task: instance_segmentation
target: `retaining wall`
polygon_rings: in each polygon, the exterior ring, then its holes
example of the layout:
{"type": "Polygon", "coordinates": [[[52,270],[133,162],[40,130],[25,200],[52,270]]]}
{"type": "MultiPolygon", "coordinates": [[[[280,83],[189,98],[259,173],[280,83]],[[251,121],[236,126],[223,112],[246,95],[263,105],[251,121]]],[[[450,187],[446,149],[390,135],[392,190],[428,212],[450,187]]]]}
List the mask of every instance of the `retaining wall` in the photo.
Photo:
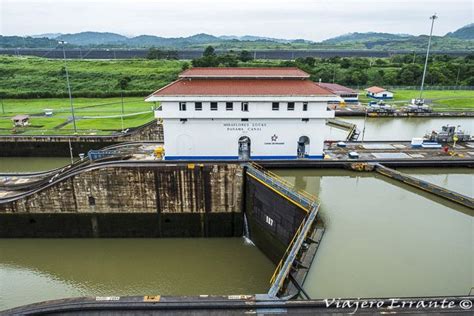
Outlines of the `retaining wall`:
{"type": "Polygon", "coordinates": [[[277,265],[280,261],[302,221],[306,215],[305,211],[271,189],[253,178],[247,175],[245,179],[245,211],[248,218],[250,234],[250,238],[261,251],[271,260],[277,265]]]}
{"type": "Polygon", "coordinates": [[[35,193],[10,202],[0,204],[0,237],[229,237],[242,235],[242,202],[243,168],[237,164],[215,165],[183,165],[147,167],[135,167],[105,168],[84,172],[42,189],[35,193]]]}
{"type": "Polygon", "coordinates": [[[73,150],[73,154],[77,157],[79,153],[86,153],[90,150],[94,149],[98,149],[123,142],[136,141],[152,141],[163,142],[163,126],[154,121],[121,135],[101,136],[76,136],[54,135],[49,136],[35,135],[18,135],[0,136],[0,156],[7,157],[21,156],[38,157],[61,156],[70,157],[69,141],[71,141],[71,146],[73,150]]]}

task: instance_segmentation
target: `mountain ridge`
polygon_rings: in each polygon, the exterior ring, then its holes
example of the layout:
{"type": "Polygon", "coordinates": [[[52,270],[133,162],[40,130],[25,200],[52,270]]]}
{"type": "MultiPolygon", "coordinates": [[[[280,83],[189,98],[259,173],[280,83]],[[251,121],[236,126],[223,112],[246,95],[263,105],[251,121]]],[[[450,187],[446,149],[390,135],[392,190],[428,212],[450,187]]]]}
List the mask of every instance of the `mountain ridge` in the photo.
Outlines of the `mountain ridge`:
{"type": "MultiPolygon", "coordinates": [[[[392,49],[406,49],[420,50],[426,47],[427,35],[398,34],[379,32],[357,32],[344,34],[318,42],[302,39],[287,39],[250,35],[239,36],[231,35],[224,35],[218,36],[204,33],[200,33],[185,37],[164,37],[152,35],[125,36],[117,33],[86,31],[84,32],[64,34],[52,33],[33,35],[29,37],[9,36],[0,36],[0,47],[7,48],[51,48],[57,46],[59,41],[65,41],[69,47],[127,48],[147,48],[154,47],[166,49],[202,49],[208,45],[212,45],[221,50],[240,49],[377,49],[381,50],[392,49]]],[[[468,24],[443,36],[433,36],[433,49],[460,50],[474,49],[474,24],[468,24]]]]}

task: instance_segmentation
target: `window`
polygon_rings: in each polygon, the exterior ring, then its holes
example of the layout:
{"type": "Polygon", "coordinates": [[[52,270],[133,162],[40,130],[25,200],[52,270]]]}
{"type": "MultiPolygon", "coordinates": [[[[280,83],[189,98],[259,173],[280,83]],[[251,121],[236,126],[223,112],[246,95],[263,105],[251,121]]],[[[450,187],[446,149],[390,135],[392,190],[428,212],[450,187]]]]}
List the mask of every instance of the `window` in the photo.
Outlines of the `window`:
{"type": "Polygon", "coordinates": [[[309,103],[305,102],[303,104],[303,111],[307,111],[308,109],[308,104],[309,103]]]}
{"type": "Polygon", "coordinates": [[[202,111],[202,102],[195,102],[195,111],[202,111]]]}
{"type": "Polygon", "coordinates": [[[295,107],[295,103],[293,102],[288,102],[287,106],[287,110],[290,111],[294,111],[295,107]]]}
{"type": "Polygon", "coordinates": [[[179,105],[179,110],[182,111],[186,111],[186,102],[180,102],[179,105]]]}
{"type": "Polygon", "coordinates": [[[277,102],[273,102],[272,105],[272,110],[274,111],[278,111],[279,109],[279,103],[277,102]]]}
{"type": "Polygon", "coordinates": [[[273,221],[274,223],[273,219],[266,215],[265,218],[266,223],[270,225],[271,226],[273,226],[273,221]]]}
{"type": "Polygon", "coordinates": [[[213,111],[217,111],[218,109],[218,103],[216,102],[211,102],[210,105],[210,110],[213,111]]]}
{"type": "Polygon", "coordinates": [[[88,198],[89,206],[94,206],[96,205],[96,201],[94,197],[93,196],[89,196],[88,198]]]}
{"type": "Polygon", "coordinates": [[[248,102],[242,102],[241,109],[243,112],[247,112],[249,111],[248,108],[248,102]]]}
{"type": "Polygon", "coordinates": [[[232,111],[233,109],[233,103],[231,102],[226,102],[226,111],[232,111]]]}

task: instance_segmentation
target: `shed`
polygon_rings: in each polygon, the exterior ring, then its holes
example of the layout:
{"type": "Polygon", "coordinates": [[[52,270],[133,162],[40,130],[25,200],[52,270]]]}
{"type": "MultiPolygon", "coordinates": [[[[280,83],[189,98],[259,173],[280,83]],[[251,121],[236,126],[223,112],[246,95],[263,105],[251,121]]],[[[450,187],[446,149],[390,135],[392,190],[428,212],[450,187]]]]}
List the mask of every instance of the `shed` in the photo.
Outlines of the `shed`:
{"type": "Polygon", "coordinates": [[[13,122],[15,127],[21,127],[28,126],[29,124],[29,115],[16,115],[11,119],[13,122]]]}
{"type": "Polygon", "coordinates": [[[372,98],[379,99],[393,99],[393,93],[389,91],[384,88],[379,87],[375,86],[365,89],[367,92],[367,96],[372,98]]]}

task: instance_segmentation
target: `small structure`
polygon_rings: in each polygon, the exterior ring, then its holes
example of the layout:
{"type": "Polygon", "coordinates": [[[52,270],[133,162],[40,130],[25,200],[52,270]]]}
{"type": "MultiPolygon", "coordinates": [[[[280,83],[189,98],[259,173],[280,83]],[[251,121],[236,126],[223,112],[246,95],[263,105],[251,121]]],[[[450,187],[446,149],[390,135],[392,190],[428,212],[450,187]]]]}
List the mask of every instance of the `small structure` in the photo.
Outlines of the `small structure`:
{"type": "Polygon", "coordinates": [[[381,100],[389,99],[393,99],[393,93],[383,88],[375,86],[373,86],[364,90],[367,91],[367,96],[376,99],[383,99],[381,100]]]}
{"type": "Polygon", "coordinates": [[[15,115],[11,120],[13,121],[14,127],[24,127],[29,125],[29,116],[27,115],[15,115]]]}
{"type": "Polygon", "coordinates": [[[329,83],[319,82],[318,85],[323,88],[342,98],[343,99],[345,103],[357,103],[359,102],[358,95],[357,91],[354,90],[350,88],[334,83],[329,83]]]}

